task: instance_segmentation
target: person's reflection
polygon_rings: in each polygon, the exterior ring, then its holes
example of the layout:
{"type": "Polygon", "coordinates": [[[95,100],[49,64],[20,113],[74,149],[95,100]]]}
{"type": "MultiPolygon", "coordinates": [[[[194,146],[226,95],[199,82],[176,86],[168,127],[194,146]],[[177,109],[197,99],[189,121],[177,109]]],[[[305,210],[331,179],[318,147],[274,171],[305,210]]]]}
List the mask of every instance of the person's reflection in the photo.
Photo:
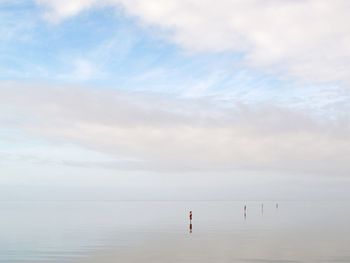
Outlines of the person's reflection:
{"type": "Polygon", "coordinates": [[[244,213],[244,218],[246,221],[246,210],[244,213]]]}
{"type": "Polygon", "coordinates": [[[192,232],[192,227],[193,229],[192,224],[193,223],[190,223],[189,228],[189,232],[191,235],[192,232]]]}

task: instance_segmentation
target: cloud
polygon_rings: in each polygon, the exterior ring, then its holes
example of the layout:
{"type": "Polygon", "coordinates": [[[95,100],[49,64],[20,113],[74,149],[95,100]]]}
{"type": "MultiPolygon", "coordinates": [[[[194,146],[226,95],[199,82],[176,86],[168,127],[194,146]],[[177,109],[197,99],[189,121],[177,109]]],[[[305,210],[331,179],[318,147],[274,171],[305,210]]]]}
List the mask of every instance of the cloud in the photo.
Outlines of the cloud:
{"type": "Polygon", "coordinates": [[[58,74],[57,73],[57,78],[61,80],[78,81],[84,81],[96,79],[101,78],[101,76],[105,75],[101,70],[99,64],[92,60],[78,57],[79,58],[74,58],[69,61],[70,67],[70,69],[65,72],[58,74]]]}
{"type": "Polygon", "coordinates": [[[45,18],[51,21],[52,22],[58,22],[65,18],[76,15],[80,12],[86,9],[93,7],[95,3],[96,5],[97,0],[78,0],[74,1],[66,0],[55,1],[41,0],[36,0],[36,2],[40,5],[45,5],[48,9],[46,13],[45,14],[45,18]]]}
{"type": "Polygon", "coordinates": [[[337,0],[333,1],[323,0],[284,1],[270,0],[222,0],[213,2],[209,0],[169,0],[165,1],[153,0],[146,1],[140,0],[106,0],[102,1],[90,0],[67,1],[47,0],[37,0],[37,3],[45,7],[46,11],[45,16],[51,20],[58,21],[75,15],[82,11],[103,6],[113,6],[124,9],[125,13],[136,18],[141,24],[158,28],[169,39],[187,50],[197,52],[236,52],[242,54],[246,65],[259,68],[279,74],[283,74],[303,80],[315,82],[341,81],[347,86],[350,82],[350,42],[349,19],[350,3],[346,0],[337,0]]]}
{"type": "Polygon", "coordinates": [[[349,120],[342,117],[336,120],[321,121],[306,115],[279,107],[259,105],[252,107],[237,105],[230,107],[222,107],[211,101],[187,99],[183,100],[139,93],[124,93],[112,90],[81,88],[73,86],[67,87],[53,87],[42,85],[25,85],[17,83],[2,82],[0,92],[0,122],[2,127],[20,130],[26,134],[58,143],[67,143],[109,155],[117,161],[83,163],[64,161],[70,165],[102,167],[117,169],[126,169],[162,171],[230,171],[248,170],[259,171],[301,172],[344,175],[349,173],[350,149],[349,120]]]}

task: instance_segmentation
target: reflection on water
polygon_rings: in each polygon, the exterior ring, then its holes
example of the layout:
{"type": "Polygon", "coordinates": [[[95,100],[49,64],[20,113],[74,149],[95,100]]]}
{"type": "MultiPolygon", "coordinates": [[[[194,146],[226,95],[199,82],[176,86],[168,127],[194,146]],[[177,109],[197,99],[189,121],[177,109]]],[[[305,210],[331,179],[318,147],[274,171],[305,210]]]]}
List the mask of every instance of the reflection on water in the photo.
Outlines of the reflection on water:
{"type": "Polygon", "coordinates": [[[83,202],[61,203],[28,203],[0,203],[0,262],[87,262],[91,263],[126,262],[301,262],[350,262],[350,228],[348,224],[350,217],[350,208],[348,204],[339,202],[284,202],[280,204],[273,202],[139,202],[83,202]],[[194,222],[197,227],[193,230],[194,222]]]}

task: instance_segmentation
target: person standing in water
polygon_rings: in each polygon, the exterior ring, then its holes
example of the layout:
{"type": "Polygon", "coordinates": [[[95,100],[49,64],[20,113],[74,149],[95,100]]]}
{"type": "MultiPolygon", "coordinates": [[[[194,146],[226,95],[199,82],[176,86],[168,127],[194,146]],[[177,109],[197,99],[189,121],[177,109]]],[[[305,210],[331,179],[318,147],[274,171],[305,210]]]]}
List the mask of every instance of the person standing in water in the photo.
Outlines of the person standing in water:
{"type": "Polygon", "coordinates": [[[189,224],[190,235],[192,232],[192,211],[189,212],[190,226],[189,224]]]}

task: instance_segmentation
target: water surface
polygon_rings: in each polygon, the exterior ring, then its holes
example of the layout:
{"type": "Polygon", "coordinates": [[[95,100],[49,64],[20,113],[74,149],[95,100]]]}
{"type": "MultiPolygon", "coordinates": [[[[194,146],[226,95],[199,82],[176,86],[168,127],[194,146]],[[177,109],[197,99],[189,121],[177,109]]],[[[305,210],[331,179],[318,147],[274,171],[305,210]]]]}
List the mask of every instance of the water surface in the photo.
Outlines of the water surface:
{"type": "Polygon", "coordinates": [[[0,220],[0,262],[16,262],[20,263],[35,262],[92,262],[245,262],[350,262],[350,206],[345,202],[278,202],[280,207],[276,208],[276,202],[235,202],[231,201],[173,202],[126,202],[0,202],[1,215],[0,220]],[[192,232],[187,213],[193,211],[192,232]],[[248,207],[244,214],[244,205],[248,207]]]}

